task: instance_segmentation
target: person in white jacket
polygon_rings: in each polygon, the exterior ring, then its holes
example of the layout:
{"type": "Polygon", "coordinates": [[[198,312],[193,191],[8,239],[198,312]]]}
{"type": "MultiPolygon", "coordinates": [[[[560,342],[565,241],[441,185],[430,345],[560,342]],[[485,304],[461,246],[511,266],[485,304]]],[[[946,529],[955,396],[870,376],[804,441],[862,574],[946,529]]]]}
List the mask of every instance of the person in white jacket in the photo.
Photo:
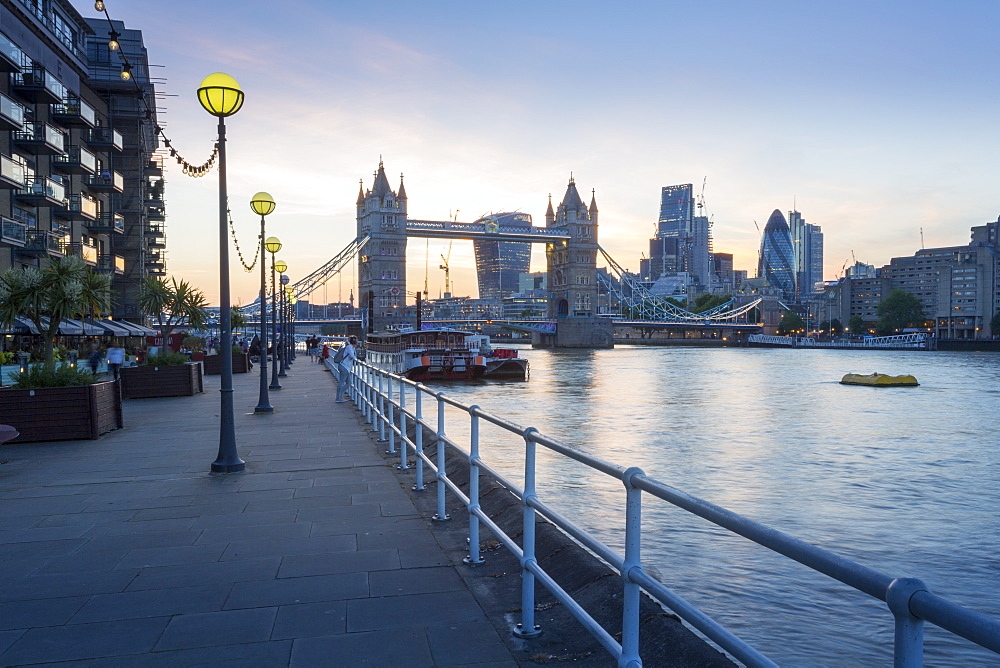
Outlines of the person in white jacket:
{"type": "Polygon", "coordinates": [[[337,364],[338,370],[338,383],[336,403],[343,403],[348,401],[348,391],[350,375],[352,371],[354,362],[357,358],[355,347],[357,343],[357,338],[351,335],[345,344],[341,361],[337,364]]]}

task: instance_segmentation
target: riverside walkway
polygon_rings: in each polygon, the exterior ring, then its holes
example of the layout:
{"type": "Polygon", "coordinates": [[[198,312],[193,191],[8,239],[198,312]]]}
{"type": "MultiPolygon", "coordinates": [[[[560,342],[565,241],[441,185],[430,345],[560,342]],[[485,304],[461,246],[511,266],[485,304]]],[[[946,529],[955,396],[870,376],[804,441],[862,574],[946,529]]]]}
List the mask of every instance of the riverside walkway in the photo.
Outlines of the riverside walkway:
{"type": "Polygon", "coordinates": [[[250,416],[257,401],[258,375],[235,375],[237,443],[247,471],[227,476],[208,475],[218,447],[219,376],[207,376],[202,396],[125,401],[125,428],[96,440],[0,446],[0,666],[66,662],[76,665],[406,665],[524,665],[527,652],[517,662],[451,556],[441,545],[439,528],[422,519],[403,486],[413,482],[395,474],[359,421],[353,404],[335,404],[331,375],[302,356],[282,381],[284,390],[271,392],[274,415],[250,416]]]}

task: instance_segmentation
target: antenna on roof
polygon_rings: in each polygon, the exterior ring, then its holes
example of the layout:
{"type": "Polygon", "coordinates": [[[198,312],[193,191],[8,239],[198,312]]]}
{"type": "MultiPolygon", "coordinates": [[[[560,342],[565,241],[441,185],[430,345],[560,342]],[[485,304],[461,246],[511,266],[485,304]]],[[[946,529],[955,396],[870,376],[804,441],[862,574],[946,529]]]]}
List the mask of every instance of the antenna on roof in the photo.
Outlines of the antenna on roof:
{"type": "Polygon", "coordinates": [[[921,226],[920,229],[921,249],[925,249],[924,243],[924,239],[923,230],[921,226]]]}

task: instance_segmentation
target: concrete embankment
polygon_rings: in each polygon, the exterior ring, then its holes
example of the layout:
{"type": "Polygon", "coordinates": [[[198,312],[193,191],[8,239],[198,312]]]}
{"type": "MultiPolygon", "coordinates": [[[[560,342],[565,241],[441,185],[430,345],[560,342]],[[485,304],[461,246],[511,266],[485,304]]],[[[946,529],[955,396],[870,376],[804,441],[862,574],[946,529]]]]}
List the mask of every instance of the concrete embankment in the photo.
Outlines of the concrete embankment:
{"type": "MultiPolygon", "coordinates": [[[[446,493],[448,521],[432,523],[434,535],[520,665],[572,662],[576,665],[614,665],[610,656],[561,603],[540,584],[536,584],[536,622],[543,633],[530,641],[517,638],[510,632],[520,620],[520,566],[518,560],[481,524],[481,553],[486,562],[474,568],[461,563],[468,552],[468,510],[450,490],[446,493]]],[[[620,642],[622,617],[622,581],[617,572],[539,515],[536,532],[536,554],[539,565],[592,616],[620,642]]],[[[733,666],[732,661],[682,624],[679,619],[643,593],[640,610],[641,628],[640,654],[646,666],[733,666]]],[[[521,545],[522,506],[517,496],[482,471],[480,479],[480,503],[485,513],[521,545]]],[[[425,491],[412,490],[415,473],[412,468],[407,472],[396,471],[397,479],[425,519],[436,515],[436,482],[429,470],[425,470],[425,491]]],[[[447,450],[447,475],[468,495],[469,469],[467,455],[449,446],[447,450]]],[[[424,429],[424,444],[433,461],[436,450],[434,433],[424,429]]],[[[382,452],[389,466],[399,464],[399,454],[389,454],[382,452]]]]}

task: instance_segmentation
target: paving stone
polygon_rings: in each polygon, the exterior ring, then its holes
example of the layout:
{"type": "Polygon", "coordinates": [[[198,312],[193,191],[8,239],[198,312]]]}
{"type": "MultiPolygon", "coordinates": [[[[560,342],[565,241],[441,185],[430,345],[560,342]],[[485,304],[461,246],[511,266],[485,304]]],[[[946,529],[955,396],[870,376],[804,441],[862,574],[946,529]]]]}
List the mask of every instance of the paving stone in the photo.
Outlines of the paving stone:
{"type": "Polygon", "coordinates": [[[249,525],[220,527],[203,530],[201,536],[195,544],[200,545],[220,544],[224,546],[230,543],[283,539],[309,538],[311,529],[311,523],[296,524],[291,519],[285,523],[279,524],[249,525]]]}
{"type": "Polygon", "coordinates": [[[401,595],[464,590],[465,584],[452,567],[419,568],[408,568],[385,571],[376,571],[369,574],[370,588],[371,597],[397,596],[401,595]]]}
{"type": "Polygon", "coordinates": [[[62,556],[43,562],[40,566],[36,563],[35,575],[47,575],[72,573],[72,574],[91,571],[105,571],[114,569],[128,553],[125,549],[115,551],[105,551],[87,554],[73,554],[62,556]]]}
{"type": "Polygon", "coordinates": [[[143,569],[128,587],[128,591],[151,589],[184,587],[194,585],[212,584],[220,582],[238,582],[273,579],[277,574],[281,559],[276,558],[168,566],[143,569]]]}
{"type": "Polygon", "coordinates": [[[214,585],[157,590],[135,591],[94,596],[82,606],[68,622],[75,624],[82,623],[165,616],[189,613],[217,611],[221,609],[233,585],[228,583],[214,585]]]}
{"type": "Polygon", "coordinates": [[[29,629],[0,656],[0,665],[14,665],[119,656],[150,651],[167,626],[168,618],[147,619],[29,629]]]}
{"type": "Polygon", "coordinates": [[[346,632],[346,601],[322,601],[324,602],[289,605],[279,607],[272,634],[272,640],[289,639],[341,634],[346,632]]]}
{"type": "Polygon", "coordinates": [[[316,602],[357,598],[368,596],[369,590],[368,574],[363,572],[352,573],[247,582],[235,584],[223,608],[228,609],[316,602]]]}
{"type": "Polygon", "coordinates": [[[121,592],[135,579],[138,570],[132,570],[85,572],[68,577],[64,574],[44,575],[34,575],[15,581],[0,578],[0,601],[14,601],[77,596],[121,592]]]}
{"type": "Polygon", "coordinates": [[[309,667],[334,664],[339,667],[368,666],[432,666],[432,659],[426,636],[421,629],[406,629],[401,631],[381,631],[365,633],[353,633],[298,639],[293,642],[291,666],[309,667]]]}
{"type": "Polygon", "coordinates": [[[25,633],[25,630],[21,629],[22,630],[0,631],[0,656],[25,633]]]}
{"type": "Polygon", "coordinates": [[[0,603],[0,629],[4,631],[34,627],[59,626],[66,623],[90,598],[86,596],[44,599],[0,603]]]}
{"type": "Polygon", "coordinates": [[[214,545],[195,545],[191,546],[163,547],[135,550],[129,551],[116,566],[115,569],[132,568],[145,568],[161,566],[214,562],[218,561],[224,549],[224,546],[214,545]]]}
{"type": "Polygon", "coordinates": [[[283,557],[278,577],[282,578],[357,572],[395,569],[400,567],[398,555],[394,549],[377,550],[340,553],[334,558],[327,554],[315,554],[283,557]]]}
{"type": "Polygon", "coordinates": [[[296,522],[297,510],[282,510],[269,512],[255,512],[234,514],[203,516],[198,518],[190,528],[195,529],[210,529],[222,527],[257,526],[262,526],[274,524],[284,524],[296,522]]]}
{"type": "Polygon", "coordinates": [[[356,540],[354,536],[325,536],[314,538],[296,538],[242,541],[229,543],[221,557],[222,561],[256,558],[271,556],[306,555],[326,554],[333,552],[339,552],[352,551],[356,549],[356,540]]]}
{"type": "Polygon", "coordinates": [[[124,666],[141,666],[145,668],[174,668],[178,666],[216,668],[244,668],[248,666],[284,666],[289,664],[292,645],[290,640],[280,641],[262,642],[168,651],[158,651],[151,654],[133,655],[110,659],[100,659],[89,664],[90,668],[120,668],[124,666]]]}
{"type": "Polygon", "coordinates": [[[353,600],[348,602],[348,616],[347,629],[349,633],[375,630],[408,628],[414,625],[414,620],[419,620],[420,625],[436,625],[475,621],[486,621],[486,617],[479,605],[468,591],[457,591],[353,600]]]}
{"type": "Polygon", "coordinates": [[[434,665],[443,666],[478,664],[489,662],[510,662],[510,652],[503,643],[494,627],[486,621],[478,623],[461,623],[427,627],[426,632],[432,655],[434,665]]]}
{"type": "Polygon", "coordinates": [[[156,651],[183,649],[265,641],[269,639],[276,614],[277,607],[180,615],[172,618],[155,646],[156,651]]]}

